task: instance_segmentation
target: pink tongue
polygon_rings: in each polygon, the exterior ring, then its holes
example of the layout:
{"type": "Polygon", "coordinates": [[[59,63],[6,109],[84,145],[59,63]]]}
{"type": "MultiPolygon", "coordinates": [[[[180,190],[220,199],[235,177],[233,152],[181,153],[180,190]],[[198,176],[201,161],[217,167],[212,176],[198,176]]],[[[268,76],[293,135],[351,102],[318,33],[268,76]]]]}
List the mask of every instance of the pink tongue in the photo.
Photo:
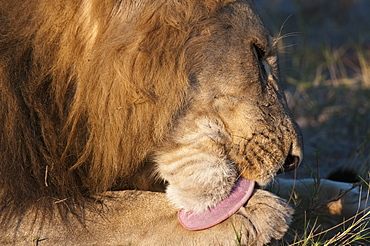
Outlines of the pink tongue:
{"type": "Polygon", "coordinates": [[[225,220],[238,211],[240,207],[244,205],[250,197],[253,191],[255,182],[251,180],[240,178],[236,183],[231,192],[227,198],[223,200],[214,207],[203,212],[197,212],[189,211],[187,212],[182,209],[178,211],[178,218],[180,222],[186,229],[191,230],[200,230],[204,229],[209,228],[225,220]]]}

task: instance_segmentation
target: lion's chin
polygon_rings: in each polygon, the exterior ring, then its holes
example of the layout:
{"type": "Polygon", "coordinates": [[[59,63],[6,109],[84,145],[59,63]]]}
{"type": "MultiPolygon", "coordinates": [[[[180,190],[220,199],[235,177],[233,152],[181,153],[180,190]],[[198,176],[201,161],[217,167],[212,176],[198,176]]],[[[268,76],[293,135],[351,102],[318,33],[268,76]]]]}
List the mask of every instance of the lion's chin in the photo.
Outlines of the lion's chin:
{"type": "Polygon", "coordinates": [[[243,178],[255,181],[256,183],[259,187],[263,187],[267,186],[270,182],[272,182],[277,174],[278,169],[274,170],[273,170],[267,173],[260,173],[256,174],[251,172],[252,171],[245,170],[242,172],[241,172],[240,176],[243,178]]]}

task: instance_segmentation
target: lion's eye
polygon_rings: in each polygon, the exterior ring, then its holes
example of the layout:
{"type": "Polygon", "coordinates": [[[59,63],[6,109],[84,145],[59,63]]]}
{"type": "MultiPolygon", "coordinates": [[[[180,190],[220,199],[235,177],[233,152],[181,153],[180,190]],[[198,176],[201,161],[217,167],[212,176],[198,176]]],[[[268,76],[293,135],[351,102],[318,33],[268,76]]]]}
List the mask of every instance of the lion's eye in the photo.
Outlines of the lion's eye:
{"type": "Polygon", "coordinates": [[[265,58],[265,51],[261,49],[258,45],[254,44],[253,43],[253,48],[255,55],[258,60],[259,61],[260,61],[265,58]]]}
{"type": "Polygon", "coordinates": [[[267,78],[267,74],[266,69],[263,63],[263,61],[266,57],[266,55],[265,51],[258,46],[259,45],[253,44],[253,51],[258,63],[260,72],[260,77],[261,75],[262,82],[266,82],[267,78]]]}

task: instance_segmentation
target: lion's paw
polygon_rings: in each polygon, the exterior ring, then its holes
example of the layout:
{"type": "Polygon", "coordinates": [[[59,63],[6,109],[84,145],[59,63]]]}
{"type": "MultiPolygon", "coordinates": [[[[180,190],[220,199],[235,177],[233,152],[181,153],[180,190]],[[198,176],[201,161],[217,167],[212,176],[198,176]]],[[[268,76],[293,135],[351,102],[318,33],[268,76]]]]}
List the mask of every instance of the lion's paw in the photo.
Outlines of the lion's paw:
{"type": "Polygon", "coordinates": [[[285,200],[269,192],[260,189],[256,189],[255,192],[245,206],[240,208],[235,216],[240,218],[242,215],[242,229],[235,228],[237,234],[239,230],[242,234],[241,237],[243,244],[250,245],[262,245],[271,242],[272,239],[279,239],[283,237],[289,226],[294,210],[290,207],[288,205],[285,200]]]}

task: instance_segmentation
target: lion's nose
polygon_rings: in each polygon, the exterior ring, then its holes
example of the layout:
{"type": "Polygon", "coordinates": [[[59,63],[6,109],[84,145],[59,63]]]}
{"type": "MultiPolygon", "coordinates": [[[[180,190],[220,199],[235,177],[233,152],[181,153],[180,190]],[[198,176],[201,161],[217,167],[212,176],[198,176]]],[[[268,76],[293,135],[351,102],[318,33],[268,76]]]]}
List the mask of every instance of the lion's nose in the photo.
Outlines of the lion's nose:
{"type": "Polygon", "coordinates": [[[282,167],[279,171],[280,172],[278,173],[291,171],[297,168],[300,162],[300,157],[293,155],[289,154],[286,159],[282,167]]]}

